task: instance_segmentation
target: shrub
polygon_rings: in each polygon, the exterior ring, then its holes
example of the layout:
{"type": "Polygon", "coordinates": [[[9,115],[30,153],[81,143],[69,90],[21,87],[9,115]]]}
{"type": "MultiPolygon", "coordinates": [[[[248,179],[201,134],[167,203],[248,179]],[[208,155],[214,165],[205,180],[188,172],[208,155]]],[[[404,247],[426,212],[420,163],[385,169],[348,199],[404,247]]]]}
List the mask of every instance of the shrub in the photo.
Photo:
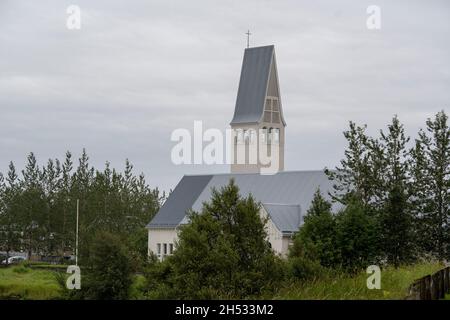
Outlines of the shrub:
{"type": "Polygon", "coordinates": [[[337,217],[337,227],[336,244],[339,249],[343,267],[349,271],[354,272],[369,265],[377,263],[377,222],[375,218],[367,213],[364,206],[361,201],[353,199],[344,210],[339,213],[337,217]]]}
{"type": "Polygon", "coordinates": [[[259,213],[260,207],[251,196],[244,198],[240,197],[238,188],[232,179],[230,183],[219,191],[213,190],[211,201],[204,204],[201,214],[190,213],[190,224],[181,227],[177,248],[172,256],[167,257],[163,263],[156,263],[149,275],[149,283],[153,288],[149,295],[157,294],[171,294],[170,298],[193,299],[232,298],[244,298],[257,296],[275,288],[283,274],[281,264],[268,244],[265,228],[266,221],[261,219],[259,213]]]}
{"type": "Polygon", "coordinates": [[[28,273],[30,270],[23,265],[18,265],[20,266],[17,266],[13,268],[13,272],[21,274],[28,273]]]}
{"type": "Polygon", "coordinates": [[[82,277],[82,298],[100,300],[112,300],[127,299],[129,296],[130,287],[132,283],[132,270],[127,248],[123,245],[122,241],[118,236],[105,232],[99,232],[93,239],[87,266],[86,270],[86,276],[82,277]]]}

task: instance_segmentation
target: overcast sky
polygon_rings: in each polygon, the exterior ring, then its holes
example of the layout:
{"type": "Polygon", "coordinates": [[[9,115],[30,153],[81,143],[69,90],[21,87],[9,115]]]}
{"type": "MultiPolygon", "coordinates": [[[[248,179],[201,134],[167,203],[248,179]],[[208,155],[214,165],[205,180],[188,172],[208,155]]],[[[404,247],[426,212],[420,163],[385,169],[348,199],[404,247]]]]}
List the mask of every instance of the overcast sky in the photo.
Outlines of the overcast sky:
{"type": "Polygon", "coordinates": [[[450,1],[274,1],[196,1],[139,1],[135,0],[121,1],[63,0],[44,1],[0,0],[0,171],[6,171],[10,159],[22,169],[27,152],[34,151],[42,164],[48,158],[63,158],[65,151],[70,149],[77,158],[83,147],[87,149],[93,165],[101,169],[106,159],[121,171],[126,157],[131,160],[137,172],[144,171],[150,185],[166,190],[174,187],[183,174],[229,171],[227,166],[176,166],[171,163],[170,152],[175,143],[170,141],[170,133],[177,128],[193,129],[193,120],[202,120],[205,127],[226,129],[233,114],[247,29],[251,30],[250,46],[275,44],[286,127],[286,170],[320,169],[335,166],[342,157],[345,145],[341,132],[346,129],[348,120],[367,124],[374,135],[397,113],[410,135],[414,135],[428,117],[443,109],[450,111],[450,1]],[[71,3],[81,7],[81,30],[66,29],[67,8],[71,3]],[[381,30],[368,30],[366,7],[375,4],[381,8],[381,30]]]}

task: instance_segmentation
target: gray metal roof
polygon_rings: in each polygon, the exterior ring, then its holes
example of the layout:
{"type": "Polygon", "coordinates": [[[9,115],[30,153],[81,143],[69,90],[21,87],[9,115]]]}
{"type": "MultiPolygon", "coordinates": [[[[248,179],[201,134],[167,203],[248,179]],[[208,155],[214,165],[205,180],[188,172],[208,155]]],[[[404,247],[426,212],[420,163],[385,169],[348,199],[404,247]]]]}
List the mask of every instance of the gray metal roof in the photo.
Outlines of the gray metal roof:
{"type": "Polygon", "coordinates": [[[149,228],[173,228],[180,224],[186,213],[191,208],[195,201],[211,179],[213,175],[202,175],[198,176],[184,176],[169,196],[161,208],[152,220],[147,226],[149,228]]]}
{"type": "MultiPolygon", "coordinates": [[[[290,172],[280,172],[274,175],[246,174],[222,174],[203,176],[184,176],[161,209],[149,225],[147,227],[174,227],[180,223],[186,223],[185,215],[187,210],[191,208],[196,211],[201,211],[203,203],[209,201],[211,197],[211,192],[213,187],[217,189],[228,184],[231,178],[234,178],[236,185],[239,187],[241,196],[247,197],[250,193],[258,202],[269,204],[280,204],[298,205],[302,215],[306,214],[315,192],[319,187],[325,199],[329,199],[328,193],[332,188],[333,182],[329,180],[323,171],[292,171],[290,172]]],[[[341,206],[336,203],[333,206],[333,210],[338,210],[341,206]]],[[[283,226],[285,222],[280,222],[283,226]]],[[[277,214],[282,211],[278,210],[277,214]]],[[[293,214],[291,210],[289,214],[293,214]]]]}
{"type": "Polygon", "coordinates": [[[301,210],[299,205],[279,204],[272,204],[262,203],[263,206],[267,212],[269,214],[270,218],[279,230],[284,233],[292,233],[298,231],[299,228],[303,221],[302,216],[301,210]]]}
{"type": "Polygon", "coordinates": [[[274,53],[274,45],[250,48],[245,49],[240,78],[234,116],[231,122],[231,124],[259,122],[263,114],[266,94],[272,60],[274,53]]]}

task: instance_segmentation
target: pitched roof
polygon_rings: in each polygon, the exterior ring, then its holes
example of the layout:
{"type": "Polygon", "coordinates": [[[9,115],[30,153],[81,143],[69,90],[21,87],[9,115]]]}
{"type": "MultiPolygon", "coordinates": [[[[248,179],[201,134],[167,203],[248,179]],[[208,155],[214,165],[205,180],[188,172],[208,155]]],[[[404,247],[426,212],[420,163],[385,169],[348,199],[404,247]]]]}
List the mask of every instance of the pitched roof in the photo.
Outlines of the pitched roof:
{"type": "Polygon", "coordinates": [[[303,221],[301,212],[300,205],[280,204],[274,204],[262,203],[263,206],[269,215],[271,220],[282,233],[290,233],[298,231],[300,226],[303,221]]]}
{"type": "Polygon", "coordinates": [[[169,196],[161,208],[152,220],[146,227],[163,228],[172,228],[178,225],[184,217],[195,201],[211,179],[213,175],[202,175],[198,176],[184,176],[169,196]]]}
{"type": "MultiPolygon", "coordinates": [[[[237,174],[222,174],[202,176],[184,176],[158,213],[147,227],[175,227],[181,223],[188,222],[185,218],[187,210],[191,208],[196,211],[200,211],[204,202],[210,201],[213,186],[218,189],[228,184],[231,178],[234,178],[236,184],[239,188],[241,196],[246,197],[251,193],[257,202],[269,204],[280,204],[298,205],[301,215],[304,215],[309,207],[315,192],[319,187],[325,199],[329,199],[328,192],[331,190],[333,182],[329,180],[323,171],[292,171],[290,172],[282,172],[272,175],[261,175],[257,173],[251,174],[247,173],[237,174]]],[[[333,204],[333,211],[340,208],[339,204],[333,204]]],[[[274,214],[278,214],[282,210],[273,208],[274,214]]],[[[280,222],[280,226],[284,226],[286,222],[280,222]]],[[[288,214],[293,214],[291,208],[288,214]]]]}
{"type": "Polygon", "coordinates": [[[231,124],[259,122],[263,114],[266,94],[272,61],[274,54],[274,45],[258,47],[256,47],[245,49],[241,72],[239,85],[234,115],[231,124]]]}

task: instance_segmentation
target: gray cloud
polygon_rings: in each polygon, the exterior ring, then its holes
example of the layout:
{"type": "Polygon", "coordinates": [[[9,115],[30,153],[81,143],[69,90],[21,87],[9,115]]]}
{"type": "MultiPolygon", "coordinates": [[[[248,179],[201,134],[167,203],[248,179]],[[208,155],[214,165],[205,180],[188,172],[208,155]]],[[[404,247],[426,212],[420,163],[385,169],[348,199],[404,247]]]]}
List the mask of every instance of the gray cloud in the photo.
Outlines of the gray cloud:
{"type": "Polygon", "coordinates": [[[382,30],[372,31],[366,29],[366,7],[374,3],[355,1],[182,1],[43,1],[3,0],[0,4],[0,171],[5,171],[10,160],[22,166],[27,152],[34,151],[42,161],[50,157],[62,157],[68,148],[77,154],[86,146],[94,166],[101,167],[106,159],[120,169],[126,157],[133,162],[137,171],[143,171],[151,184],[167,189],[172,188],[184,173],[226,172],[227,166],[173,166],[170,161],[170,132],[179,127],[191,129],[195,119],[203,120],[206,127],[226,128],[233,113],[247,27],[252,31],[251,45],[275,44],[285,116],[287,123],[286,166],[287,170],[314,169],[337,165],[346,144],[341,134],[350,119],[369,125],[369,131],[375,134],[397,113],[412,136],[423,124],[425,119],[441,109],[450,110],[450,4],[446,1],[376,1],[382,11],[382,30]],[[78,4],[82,11],[82,29],[77,31],[66,30],[66,9],[69,4],[78,4]]]}

